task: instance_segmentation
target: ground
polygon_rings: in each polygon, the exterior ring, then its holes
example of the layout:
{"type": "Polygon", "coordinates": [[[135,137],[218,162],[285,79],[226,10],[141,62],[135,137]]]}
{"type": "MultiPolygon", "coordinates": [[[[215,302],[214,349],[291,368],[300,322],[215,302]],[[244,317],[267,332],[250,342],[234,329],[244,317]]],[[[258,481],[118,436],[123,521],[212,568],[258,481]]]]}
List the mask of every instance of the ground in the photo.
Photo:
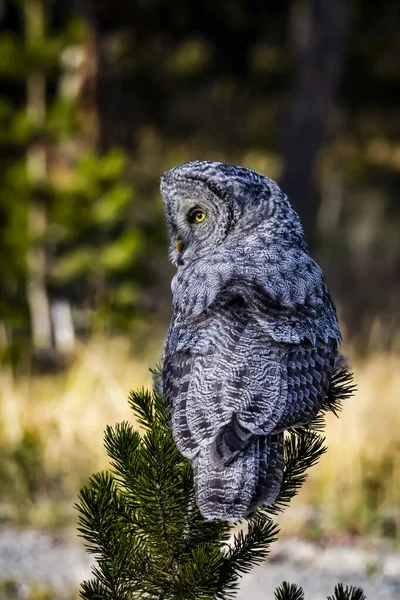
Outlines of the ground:
{"type": "MultiPolygon", "coordinates": [[[[400,596],[400,553],[381,548],[367,549],[356,546],[330,546],[326,548],[296,539],[289,539],[275,543],[270,559],[264,564],[243,578],[237,600],[273,600],[273,589],[284,580],[302,585],[306,593],[306,600],[322,600],[332,593],[337,582],[361,586],[364,590],[368,600],[397,600],[400,596]]],[[[7,582],[0,586],[0,600],[20,598],[51,600],[77,597],[77,591],[80,581],[90,576],[91,559],[73,537],[3,527],[0,531],[0,581],[7,582]]]]}

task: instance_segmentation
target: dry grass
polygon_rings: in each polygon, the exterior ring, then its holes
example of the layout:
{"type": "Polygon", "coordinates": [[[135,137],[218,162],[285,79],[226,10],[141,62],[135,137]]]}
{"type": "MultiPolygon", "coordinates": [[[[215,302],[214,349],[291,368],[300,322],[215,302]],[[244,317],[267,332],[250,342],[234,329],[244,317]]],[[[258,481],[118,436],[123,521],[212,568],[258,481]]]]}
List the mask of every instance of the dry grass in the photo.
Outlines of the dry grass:
{"type": "Polygon", "coordinates": [[[69,521],[72,514],[72,503],[81,484],[86,481],[92,471],[107,467],[107,459],[103,446],[103,433],[105,425],[133,418],[127,402],[128,390],[151,384],[151,375],[148,369],[159,359],[158,350],[149,353],[148,360],[140,360],[133,358],[128,340],[93,339],[89,344],[79,346],[74,363],[66,372],[43,376],[33,375],[14,378],[10,369],[4,367],[0,372],[0,423],[2,434],[0,450],[0,489],[3,503],[0,507],[0,515],[34,522],[38,525],[51,525],[55,522],[69,521]]]}
{"type": "MultiPolygon", "coordinates": [[[[132,418],[126,399],[129,389],[150,385],[151,379],[148,368],[159,360],[160,344],[140,360],[134,357],[126,340],[97,338],[79,348],[75,363],[65,372],[50,376],[22,376],[15,380],[8,369],[0,370],[0,423],[2,434],[0,449],[0,516],[28,521],[37,525],[49,525],[74,522],[75,518],[72,506],[79,488],[93,470],[107,467],[107,459],[103,446],[103,430],[107,424],[132,418]]],[[[358,391],[355,397],[348,401],[340,418],[329,416],[326,433],[328,452],[311,472],[307,482],[286,518],[282,519],[283,530],[314,532],[318,536],[327,531],[339,530],[356,533],[377,532],[400,537],[400,374],[398,356],[394,354],[371,354],[368,358],[353,362],[358,391]],[[308,506],[305,512],[299,509],[308,506]],[[300,515],[300,524],[295,515],[300,515]]]]}

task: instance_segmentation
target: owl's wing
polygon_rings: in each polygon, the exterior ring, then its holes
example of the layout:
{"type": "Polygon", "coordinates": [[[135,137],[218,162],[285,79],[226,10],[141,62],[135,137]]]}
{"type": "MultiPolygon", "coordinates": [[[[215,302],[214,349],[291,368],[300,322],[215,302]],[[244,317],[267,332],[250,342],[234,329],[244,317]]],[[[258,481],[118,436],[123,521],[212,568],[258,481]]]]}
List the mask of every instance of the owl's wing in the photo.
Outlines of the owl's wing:
{"type": "MultiPolygon", "coordinates": [[[[187,347],[182,348],[182,338],[179,334],[179,321],[175,319],[165,350],[163,374],[164,395],[176,441],[182,453],[192,459],[201,444],[210,443],[224,426],[230,424],[235,414],[251,412],[252,434],[265,432],[257,429],[257,422],[267,420],[274,426],[280,419],[284,406],[285,393],[282,386],[285,382],[281,372],[281,349],[271,345],[259,326],[242,307],[237,307],[231,302],[219,308],[211,318],[205,319],[202,327],[186,339],[187,347]]],[[[186,332],[191,330],[190,324],[180,323],[186,332]]]]}
{"type": "MultiPolygon", "coordinates": [[[[257,303],[255,290],[250,295],[254,300],[251,308],[242,298],[228,300],[218,306],[212,315],[204,317],[195,327],[184,320],[180,322],[186,334],[182,337],[179,333],[179,317],[173,326],[164,359],[164,394],[176,441],[182,453],[192,459],[202,444],[212,445],[211,457],[214,463],[227,463],[245,447],[253,436],[269,435],[289,427],[309,422],[319,410],[327,391],[332,374],[337,348],[337,340],[330,338],[326,341],[318,336],[313,345],[302,331],[304,324],[299,315],[291,322],[282,325],[283,317],[277,308],[263,313],[257,303]],[[293,343],[293,328],[303,338],[297,343],[293,343]]],[[[313,326],[309,323],[306,330],[313,326]]]]}
{"type": "Polygon", "coordinates": [[[229,423],[221,427],[211,446],[210,455],[214,464],[228,464],[247,444],[254,435],[268,435],[275,434],[289,428],[307,424],[316,416],[326,396],[333,373],[337,351],[337,343],[333,340],[327,343],[319,339],[316,346],[301,345],[285,348],[281,355],[280,385],[281,395],[275,405],[274,416],[279,414],[278,420],[271,419],[269,415],[261,410],[264,403],[255,398],[251,405],[234,413],[229,423]]]}
{"type": "Polygon", "coordinates": [[[164,396],[176,441],[182,453],[191,459],[202,444],[210,444],[227,427],[230,431],[231,457],[246,445],[252,435],[267,435],[278,423],[284,411],[287,394],[287,378],[285,374],[285,347],[275,343],[265,333],[260,325],[249,313],[239,297],[222,305],[194,331],[190,324],[180,320],[178,315],[174,317],[164,357],[164,396]],[[182,337],[179,332],[181,327],[186,334],[182,337]]]}

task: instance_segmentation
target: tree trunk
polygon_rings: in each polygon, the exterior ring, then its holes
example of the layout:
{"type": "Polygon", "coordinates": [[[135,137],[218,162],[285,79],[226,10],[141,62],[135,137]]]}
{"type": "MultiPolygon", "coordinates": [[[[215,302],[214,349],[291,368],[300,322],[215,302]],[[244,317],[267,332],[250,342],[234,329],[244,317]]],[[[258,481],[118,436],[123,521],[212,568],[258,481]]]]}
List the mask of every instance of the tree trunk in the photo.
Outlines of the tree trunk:
{"type": "MultiPolygon", "coordinates": [[[[28,223],[30,243],[27,255],[27,298],[30,312],[32,339],[34,352],[40,356],[50,355],[52,348],[52,334],[49,301],[46,286],[46,258],[43,240],[47,225],[46,209],[33,192],[28,218],[28,223]]],[[[38,71],[31,71],[27,77],[26,88],[26,109],[28,117],[39,126],[44,122],[46,110],[46,82],[44,74],[38,71]]],[[[24,8],[26,44],[29,48],[40,42],[45,32],[45,11],[42,0],[25,0],[24,8]]],[[[26,159],[28,175],[33,185],[39,187],[47,178],[47,163],[46,148],[40,139],[28,147],[26,159]]]]}
{"type": "Polygon", "coordinates": [[[284,169],[281,184],[302,219],[309,242],[313,243],[317,210],[317,196],[314,181],[316,159],[322,143],[330,109],[333,103],[342,70],[344,57],[347,17],[347,0],[310,0],[308,7],[308,14],[299,17],[307,18],[303,51],[298,64],[292,101],[289,117],[284,150],[284,169]]]}

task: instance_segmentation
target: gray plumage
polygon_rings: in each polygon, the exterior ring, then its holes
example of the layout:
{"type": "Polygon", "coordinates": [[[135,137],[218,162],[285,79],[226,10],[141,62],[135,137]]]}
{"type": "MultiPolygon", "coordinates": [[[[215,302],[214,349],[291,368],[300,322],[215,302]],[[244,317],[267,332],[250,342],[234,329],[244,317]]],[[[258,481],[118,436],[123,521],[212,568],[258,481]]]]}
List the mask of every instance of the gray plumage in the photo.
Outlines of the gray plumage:
{"type": "Polygon", "coordinates": [[[163,391],[174,438],[180,450],[193,463],[197,502],[204,517],[235,521],[250,514],[260,505],[274,502],[280,490],[283,471],[283,431],[290,427],[307,423],[316,415],[326,394],[332,374],[340,336],[335,309],[321,269],[310,257],[299,218],[285,195],[274,181],[251,170],[215,162],[191,162],[168,171],[161,177],[161,187],[170,241],[170,256],[178,269],[172,283],[173,313],[164,350],[163,391]]]}

